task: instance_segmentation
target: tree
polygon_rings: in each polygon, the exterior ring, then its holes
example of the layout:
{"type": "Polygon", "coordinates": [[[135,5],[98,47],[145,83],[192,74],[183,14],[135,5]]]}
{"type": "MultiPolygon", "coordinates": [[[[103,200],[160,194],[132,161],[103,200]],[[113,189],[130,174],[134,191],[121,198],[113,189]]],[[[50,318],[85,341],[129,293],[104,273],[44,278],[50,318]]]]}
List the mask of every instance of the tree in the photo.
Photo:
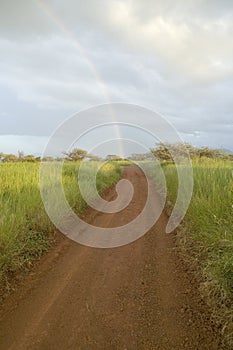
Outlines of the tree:
{"type": "Polygon", "coordinates": [[[159,145],[158,143],[154,149],[150,149],[151,152],[154,156],[156,158],[159,160],[170,161],[172,160],[172,157],[169,151],[170,145],[171,144],[165,143],[160,142],[159,145]]]}
{"type": "Polygon", "coordinates": [[[222,151],[223,150],[215,149],[211,149],[207,147],[197,148],[197,152],[200,158],[202,157],[213,158],[218,158],[229,159],[229,155],[222,151]]]}
{"type": "Polygon", "coordinates": [[[191,158],[195,157],[197,153],[197,149],[195,147],[188,143],[173,143],[175,144],[169,143],[165,143],[161,142],[153,149],[151,149],[151,151],[156,158],[161,161],[172,161],[173,163],[173,156],[174,156],[181,158],[185,158],[188,154],[191,158]]]}
{"type": "Polygon", "coordinates": [[[122,158],[117,155],[113,154],[110,154],[106,156],[105,160],[110,161],[116,160],[114,161],[118,160],[122,160],[122,158]]]}
{"type": "Polygon", "coordinates": [[[16,155],[12,154],[6,154],[5,156],[4,154],[3,162],[16,162],[18,161],[18,157],[16,155]]]}
{"type": "Polygon", "coordinates": [[[55,159],[51,156],[46,156],[42,158],[42,161],[47,162],[54,161],[55,159]]]}
{"type": "Polygon", "coordinates": [[[72,161],[81,161],[88,157],[88,155],[87,151],[86,151],[82,149],[76,148],[71,151],[69,152],[64,152],[64,155],[66,155],[66,159],[72,161]]]}
{"type": "Polygon", "coordinates": [[[37,161],[35,157],[33,156],[35,155],[28,155],[26,156],[25,156],[23,160],[27,162],[36,162],[37,161]]]}
{"type": "Polygon", "coordinates": [[[90,161],[100,161],[103,159],[101,157],[94,155],[88,154],[88,157],[90,161]]]}
{"type": "Polygon", "coordinates": [[[140,161],[153,159],[153,157],[151,153],[152,152],[147,152],[149,153],[135,153],[131,154],[129,158],[128,158],[129,160],[140,161]]]}
{"type": "Polygon", "coordinates": [[[188,143],[177,143],[173,144],[165,143],[158,143],[154,149],[151,149],[151,151],[156,158],[163,161],[173,161],[172,154],[174,154],[180,158],[185,157],[188,153],[191,159],[204,157],[207,158],[215,158],[230,159],[230,156],[223,152],[223,151],[215,149],[211,149],[207,147],[196,147],[188,143]]]}

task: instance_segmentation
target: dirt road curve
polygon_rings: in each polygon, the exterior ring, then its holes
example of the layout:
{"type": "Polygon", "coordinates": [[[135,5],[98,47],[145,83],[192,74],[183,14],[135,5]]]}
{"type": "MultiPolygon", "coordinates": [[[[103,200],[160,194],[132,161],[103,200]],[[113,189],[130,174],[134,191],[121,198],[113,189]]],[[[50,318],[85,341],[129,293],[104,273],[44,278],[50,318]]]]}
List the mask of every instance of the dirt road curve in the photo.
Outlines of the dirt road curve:
{"type": "MultiPolygon", "coordinates": [[[[215,350],[220,349],[218,333],[212,329],[207,309],[200,297],[193,276],[179,259],[174,249],[174,235],[165,235],[164,230],[167,218],[163,213],[156,225],[142,238],[126,246],[112,249],[97,249],[85,247],[71,241],[60,235],[57,244],[42,260],[13,294],[5,300],[0,313],[0,350],[54,350],[78,349],[87,350],[115,350],[160,349],[179,350],[186,349],[215,350]]],[[[143,208],[146,197],[146,182],[144,176],[137,167],[127,167],[123,175],[133,183],[135,192],[132,202],[122,213],[116,215],[99,213],[88,208],[84,217],[94,225],[112,227],[128,222],[143,208]]],[[[115,193],[113,188],[106,195],[106,199],[112,199],[115,193]]]]}

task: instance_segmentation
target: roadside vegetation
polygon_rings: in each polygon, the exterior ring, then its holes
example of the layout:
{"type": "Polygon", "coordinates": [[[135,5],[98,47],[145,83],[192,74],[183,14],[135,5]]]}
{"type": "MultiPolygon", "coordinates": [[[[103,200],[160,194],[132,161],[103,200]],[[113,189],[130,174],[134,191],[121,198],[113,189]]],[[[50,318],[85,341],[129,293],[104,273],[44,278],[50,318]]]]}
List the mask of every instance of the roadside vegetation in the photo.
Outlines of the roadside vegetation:
{"type": "MultiPolygon", "coordinates": [[[[49,219],[46,213],[40,196],[39,179],[39,171],[40,163],[27,161],[9,162],[0,162],[0,270],[0,285],[10,289],[12,277],[20,270],[25,271],[30,268],[34,260],[39,258],[49,247],[54,237],[55,228],[49,219]]],[[[63,168],[63,182],[65,194],[68,201],[74,210],[78,213],[82,212],[86,205],[80,194],[77,183],[77,173],[80,161],[65,161],[63,168]]],[[[121,175],[121,167],[115,162],[110,162],[101,167],[98,172],[97,179],[97,188],[100,193],[106,188],[117,182],[121,175]]],[[[90,175],[101,165],[97,160],[85,163],[86,171],[85,186],[88,186],[88,180],[90,175]]]]}
{"type": "MultiPolygon", "coordinates": [[[[200,291],[212,310],[212,316],[222,329],[226,342],[231,348],[233,345],[233,166],[232,155],[227,155],[220,152],[210,150],[205,148],[203,153],[193,148],[191,153],[194,181],[194,187],[192,199],[184,220],[177,231],[178,233],[178,246],[183,257],[195,266],[200,275],[200,291]]],[[[154,152],[160,155],[162,167],[164,172],[167,184],[167,200],[166,207],[168,214],[170,214],[176,201],[178,184],[176,168],[167,149],[161,146],[154,152]]],[[[152,165],[151,172],[156,178],[156,171],[152,165]]]]}
{"type": "MultiPolygon", "coordinates": [[[[213,317],[222,329],[226,342],[233,347],[233,214],[233,155],[223,150],[212,150],[206,147],[199,148],[186,144],[193,165],[194,187],[192,199],[184,220],[177,231],[177,241],[179,249],[185,259],[189,260],[199,274],[200,278],[200,290],[203,296],[210,306],[213,317]]],[[[19,152],[18,156],[0,153],[0,283],[6,287],[11,288],[10,280],[19,270],[24,271],[30,268],[34,260],[39,258],[49,247],[54,237],[55,228],[47,216],[40,196],[39,179],[39,173],[40,161],[53,162],[60,160],[49,157],[41,159],[32,155],[24,156],[23,152],[19,152]]],[[[80,193],[77,181],[77,173],[81,161],[85,160],[85,186],[89,187],[89,178],[100,165],[100,160],[107,162],[99,169],[96,184],[97,189],[100,193],[106,188],[114,184],[120,179],[122,166],[130,165],[135,162],[147,163],[151,174],[158,184],[157,172],[154,157],[159,160],[165,175],[168,193],[166,207],[168,214],[172,209],[176,200],[178,183],[176,167],[169,151],[171,149],[182,158],[184,151],[183,145],[159,144],[147,154],[134,154],[127,159],[123,159],[116,155],[110,154],[104,159],[89,154],[83,150],[77,149],[64,153],[63,180],[64,190],[67,200],[76,213],[82,213],[86,205],[80,193]]]]}

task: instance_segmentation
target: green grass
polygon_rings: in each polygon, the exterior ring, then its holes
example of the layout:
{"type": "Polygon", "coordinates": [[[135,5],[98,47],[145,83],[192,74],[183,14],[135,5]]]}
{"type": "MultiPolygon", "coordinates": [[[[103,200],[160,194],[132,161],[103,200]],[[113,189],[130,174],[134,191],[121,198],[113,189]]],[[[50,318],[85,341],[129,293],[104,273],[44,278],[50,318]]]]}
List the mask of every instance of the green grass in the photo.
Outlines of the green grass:
{"type": "MultiPolygon", "coordinates": [[[[180,242],[189,258],[198,261],[202,275],[202,280],[201,291],[208,301],[213,311],[213,316],[223,324],[228,343],[232,345],[233,299],[233,190],[233,162],[221,160],[202,159],[193,161],[194,188],[192,199],[184,220],[180,233],[180,242]]],[[[176,199],[178,182],[176,169],[174,165],[170,163],[164,163],[162,166],[165,174],[168,192],[167,203],[170,213],[176,199]]],[[[156,178],[156,170],[154,169],[153,174],[156,178]]]]}
{"type": "MultiPolygon", "coordinates": [[[[39,258],[48,248],[51,242],[55,229],[48,217],[46,213],[40,196],[39,179],[39,169],[40,165],[36,163],[2,163],[0,166],[0,268],[0,284],[6,286],[9,282],[9,277],[19,270],[29,269],[35,259],[39,258]]],[[[71,206],[77,213],[81,213],[86,205],[81,196],[77,183],[77,174],[79,163],[71,162],[66,162],[63,168],[63,180],[64,190],[67,199],[71,206]]],[[[120,166],[115,163],[109,163],[99,169],[97,177],[97,188],[100,193],[106,188],[117,182],[121,175],[120,166]]],[[[85,184],[88,188],[89,177],[99,166],[100,162],[90,162],[85,165],[85,184]]]]}

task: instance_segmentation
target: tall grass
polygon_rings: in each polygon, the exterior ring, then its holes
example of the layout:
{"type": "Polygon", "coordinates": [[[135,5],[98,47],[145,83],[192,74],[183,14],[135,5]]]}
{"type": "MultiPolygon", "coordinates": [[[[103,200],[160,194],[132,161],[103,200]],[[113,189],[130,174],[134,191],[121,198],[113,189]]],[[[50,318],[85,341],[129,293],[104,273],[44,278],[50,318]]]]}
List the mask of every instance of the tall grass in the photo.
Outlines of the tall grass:
{"type": "MultiPolygon", "coordinates": [[[[215,159],[202,158],[193,160],[194,187],[192,199],[183,224],[180,234],[180,242],[186,250],[190,259],[193,258],[198,261],[202,274],[202,278],[201,291],[208,301],[213,311],[213,315],[222,325],[227,338],[228,344],[233,345],[233,279],[233,162],[215,159]]],[[[176,169],[173,163],[163,163],[163,169],[166,177],[168,196],[166,204],[173,207],[176,199],[178,182],[176,169]]]]}
{"type": "MultiPolygon", "coordinates": [[[[0,284],[7,285],[9,281],[9,276],[20,269],[30,268],[33,260],[41,256],[48,248],[50,244],[52,235],[55,229],[48,217],[46,213],[40,196],[39,179],[39,164],[35,163],[2,163],[0,166],[0,284]]],[[[79,167],[79,163],[71,162],[69,163],[64,163],[63,172],[63,180],[64,190],[67,200],[75,211],[80,214],[87,204],[82,199],[77,182],[77,172],[79,167]]],[[[100,168],[97,177],[97,188],[99,192],[117,182],[120,177],[121,172],[120,167],[117,163],[109,163],[100,168]]],[[[85,186],[88,186],[89,176],[101,165],[97,162],[89,162],[86,166],[85,186]]]]}

